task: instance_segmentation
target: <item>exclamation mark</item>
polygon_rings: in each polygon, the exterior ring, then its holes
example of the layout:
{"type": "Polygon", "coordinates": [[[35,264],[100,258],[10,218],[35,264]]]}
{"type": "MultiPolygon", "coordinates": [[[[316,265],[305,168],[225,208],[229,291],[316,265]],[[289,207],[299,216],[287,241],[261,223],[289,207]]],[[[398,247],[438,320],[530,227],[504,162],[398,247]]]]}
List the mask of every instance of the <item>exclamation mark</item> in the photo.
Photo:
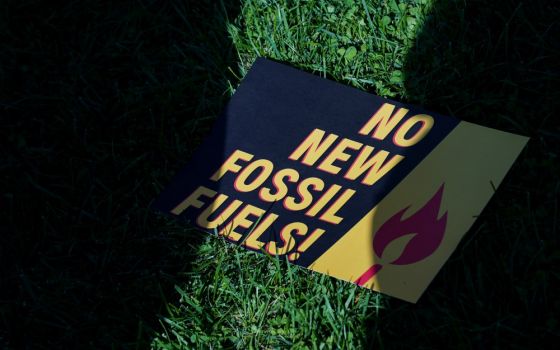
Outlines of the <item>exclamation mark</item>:
{"type": "Polygon", "coordinates": [[[297,247],[297,251],[292,253],[288,256],[289,261],[294,261],[298,259],[302,253],[303,253],[316,241],[325,233],[325,230],[321,229],[316,229],[297,247]]]}

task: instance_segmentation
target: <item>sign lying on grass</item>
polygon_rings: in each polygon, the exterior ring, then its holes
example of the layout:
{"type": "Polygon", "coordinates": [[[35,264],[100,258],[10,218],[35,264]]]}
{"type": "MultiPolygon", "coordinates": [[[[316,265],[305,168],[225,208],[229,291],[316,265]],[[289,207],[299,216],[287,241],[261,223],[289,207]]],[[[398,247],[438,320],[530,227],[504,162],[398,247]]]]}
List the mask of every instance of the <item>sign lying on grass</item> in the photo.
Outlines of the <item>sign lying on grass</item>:
{"type": "Polygon", "coordinates": [[[189,163],[155,201],[154,208],[189,221],[207,232],[217,232],[233,242],[249,249],[287,258],[292,263],[415,303],[485,206],[526,142],[527,138],[480,126],[379,97],[264,59],[257,59],[218,120],[212,132],[189,163]]]}

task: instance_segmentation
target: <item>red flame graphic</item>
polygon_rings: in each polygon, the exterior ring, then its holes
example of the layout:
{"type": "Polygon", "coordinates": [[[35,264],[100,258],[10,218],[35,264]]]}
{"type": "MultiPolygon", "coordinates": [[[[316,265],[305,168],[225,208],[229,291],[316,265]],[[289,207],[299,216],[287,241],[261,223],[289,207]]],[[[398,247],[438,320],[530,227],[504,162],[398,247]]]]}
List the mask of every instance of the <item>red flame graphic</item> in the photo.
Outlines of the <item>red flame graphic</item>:
{"type": "MultiPolygon", "coordinates": [[[[444,187],[443,183],[438,190],[426,204],[415,213],[406,219],[402,220],[403,215],[411,207],[409,206],[401,210],[383,223],[376,233],[373,240],[373,249],[376,255],[381,258],[386,247],[393,241],[405,235],[411,234],[415,234],[409,241],[399,257],[387,264],[397,265],[408,265],[419,261],[431,255],[440,245],[444,235],[447,219],[447,212],[444,213],[441,218],[437,219],[441,203],[444,187]]],[[[359,285],[363,285],[383,267],[379,264],[375,264],[362,274],[355,282],[359,285]]]]}

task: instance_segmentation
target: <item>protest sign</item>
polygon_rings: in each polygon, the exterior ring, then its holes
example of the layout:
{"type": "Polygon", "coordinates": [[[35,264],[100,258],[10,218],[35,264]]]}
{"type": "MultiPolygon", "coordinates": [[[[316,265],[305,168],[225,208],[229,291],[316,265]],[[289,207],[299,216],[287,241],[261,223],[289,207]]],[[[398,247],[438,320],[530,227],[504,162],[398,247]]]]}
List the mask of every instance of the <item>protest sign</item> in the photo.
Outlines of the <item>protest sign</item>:
{"type": "Polygon", "coordinates": [[[363,92],[266,59],[258,59],[245,77],[222,114],[218,118],[212,132],[186,166],[154,202],[154,208],[190,222],[205,231],[218,233],[230,241],[248,249],[287,258],[291,263],[415,303],[476,219],[526,143],[528,138],[477,125],[363,92]]]}

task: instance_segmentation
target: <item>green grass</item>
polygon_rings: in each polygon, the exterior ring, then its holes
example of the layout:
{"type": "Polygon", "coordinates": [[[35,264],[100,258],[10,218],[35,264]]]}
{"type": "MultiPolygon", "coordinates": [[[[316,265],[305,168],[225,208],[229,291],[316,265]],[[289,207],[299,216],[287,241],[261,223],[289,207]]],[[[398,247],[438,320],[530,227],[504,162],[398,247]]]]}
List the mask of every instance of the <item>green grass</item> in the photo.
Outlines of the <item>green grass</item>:
{"type": "Polygon", "coordinates": [[[352,344],[359,347],[364,346],[368,331],[363,321],[378,314],[382,302],[380,295],[294,266],[273,257],[245,251],[217,237],[210,237],[198,249],[197,258],[187,284],[175,287],[181,298],[178,305],[170,304],[167,316],[162,318],[163,333],[154,341],[154,349],[201,348],[276,348],[281,347],[310,348],[343,348],[352,344]]]}
{"type": "Polygon", "coordinates": [[[544,0],[520,3],[516,1],[356,0],[321,1],[256,0],[232,1],[137,1],[103,4],[97,1],[65,2],[55,5],[37,0],[7,1],[0,19],[1,200],[0,271],[0,348],[138,348],[175,349],[204,348],[462,348],[543,348],[546,339],[560,337],[558,221],[560,128],[554,116],[560,108],[560,7],[544,0]],[[152,200],[186,162],[257,55],[268,57],[345,84],[480,124],[530,136],[531,141],[468,234],[416,306],[289,265],[283,261],[250,252],[161,217],[147,209],[152,200]]]}
{"type": "Polygon", "coordinates": [[[375,90],[379,95],[393,97],[403,93],[404,77],[403,68],[407,53],[430,8],[429,1],[411,1],[398,4],[394,1],[382,1],[378,2],[366,1],[254,1],[243,1],[241,14],[236,23],[228,26],[244,72],[258,55],[293,64],[299,68],[366,90],[375,90]]]}
{"type": "Polygon", "coordinates": [[[158,314],[165,312],[166,298],[175,299],[174,285],[183,280],[180,273],[190,269],[192,245],[201,240],[200,233],[160,218],[148,208],[150,203],[197,146],[228,98],[228,80],[234,77],[227,68],[234,66],[232,46],[226,31],[226,8],[234,17],[237,6],[206,1],[139,2],[135,1],[106,4],[96,1],[48,2],[47,1],[7,1],[0,20],[1,134],[1,183],[0,216],[4,224],[0,238],[0,335],[13,348],[144,348],[149,346],[154,329],[159,329],[158,314]]]}

